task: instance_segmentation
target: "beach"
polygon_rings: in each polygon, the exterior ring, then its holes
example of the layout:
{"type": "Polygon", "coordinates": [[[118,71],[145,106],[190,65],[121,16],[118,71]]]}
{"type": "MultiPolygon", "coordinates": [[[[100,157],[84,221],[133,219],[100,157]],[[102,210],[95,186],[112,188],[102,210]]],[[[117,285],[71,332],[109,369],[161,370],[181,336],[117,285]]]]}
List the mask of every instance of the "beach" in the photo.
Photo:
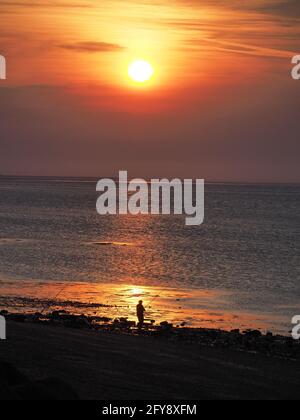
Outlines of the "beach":
{"type": "Polygon", "coordinates": [[[96,211],[96,179],[83,178],[19,177],[1,177],[0,182],[0,310],[36,312],[50,306],[54,309],[63,309],[80,314],[84,305],[84,313],[111,317],[134,317],[137,300],[143,300],[150,317],[158,322],[166,320],[176,325],[184,322],[190,327],[218,328],[227,330],[252,328],[288,335],[291,328],[291,319],[298,311],[299,281],[299,263],[298,214],[300,191],[297,185],[231,184],[206,184],[206,217],[203,226],[186,227],[183,215],[139,215],[99,216],[96,211]]]}
{"type": "Polygon", "coordinates": [[[41,380],[48,377],[57,378],[71,386],[80,399],[99,400],[176,400],[255,399],[299,399],[300,391],[300,369],[299,362],[286,358],[272,357],[254,352],[243,352],[232,349],[208,347],[190,343],[179,343],[164,339],[145,336],[133,336],[127,334],[100,332],[78,329],[70,329],[54,326],[45,326],[28,323],[19,323],[10,321],[7,326],[8,336],[6,341],[1,341],[1,361],[10,362],[31,380],[41,380]]]}

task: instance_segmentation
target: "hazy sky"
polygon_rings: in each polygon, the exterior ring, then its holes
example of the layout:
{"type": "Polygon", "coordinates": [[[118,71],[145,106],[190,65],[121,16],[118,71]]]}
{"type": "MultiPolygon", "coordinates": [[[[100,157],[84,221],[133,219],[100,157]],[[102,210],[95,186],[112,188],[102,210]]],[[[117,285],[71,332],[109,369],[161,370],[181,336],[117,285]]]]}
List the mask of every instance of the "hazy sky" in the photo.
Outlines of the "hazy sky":
{"type": "Polygon", "coordinates": [[[8,79],[0,82],[0,174],[116,176],[119,170],[128,170],[131,177],[174,176],[236,181],[300,182],[299,156],[300,152],[299,132],[300,82],[291,79],[292,57],[300,52],[300,0],[151,0],[146,1],[124,0],[0,0],[0,53],[6,57],[8,79]],[[156,72],[148,84],[139,87],[129,80],[127,70],[129,63],[140,58],[150,61],[156,72]]]}

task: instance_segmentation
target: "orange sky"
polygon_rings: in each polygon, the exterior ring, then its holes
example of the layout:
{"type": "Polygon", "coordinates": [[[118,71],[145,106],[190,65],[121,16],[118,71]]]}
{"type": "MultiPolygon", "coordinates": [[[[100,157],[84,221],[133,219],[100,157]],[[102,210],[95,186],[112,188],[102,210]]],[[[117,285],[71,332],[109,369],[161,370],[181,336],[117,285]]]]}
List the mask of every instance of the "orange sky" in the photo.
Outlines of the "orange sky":
{"type": "Polygon", "coordinates": [[[236,77],[239,69],[246,71],[251,62],[249,73],[254,73],[253,65],[258,57],[290,60],[291,56],[299,52],[299,28],[286,24],[280,16],[268,13],[268,9],[257,9],[253,4],[268,5],[275,4],[274,0],[249,1],[250,8],[239,6],[240,2],[232,1],[150,1],[104,0],[100,2],[88,0],[38,1],[19,0],[0,2],[1,48],[10,59],[10,72],[9,83],[14,84],[46,83],[51,84],[96,83],[130,88],[126,70],[128,65],[133,59],[141,57],[150,61],[156,69],[156,76],[152,83],[153,88],[173,87],[179,82],[184,85],[206,81],[220,75],[219,67],[222,67],[222,77],[230,77],[234,69],[236,77]]]}
{"type": "Polygon", "coordinates": [[[119,169],[132,169],[136,175],[191,173],[203,177],[229,179],[277,180],[282,154],[278,154],[283,133],[289,139],[284,144],[290,146],[282,166],[282,178],[287,181],[300,177],[293,159],[296,151],[295,130],[291,125],[294,110],[299,104],[299,85],[290,79],[291,57],[300,52],[300,10],[298,0],[251,0],[242,2],[235,0],[155,0],[149,1],[101,0],[13,0],[0,2],[0,53],[6,56],[8,64],[8,79],[0,85],[0,111],[6,115],[4,131],[14,144],[8,143],[6,161],[1,163],[7,173],[17,173],[83,175],[100,175],[101,162],[97,165],[93,157],[98,148],[106,155],[103,170],[112,173],[119,169]],[[145,85],[138,86],[128,79],[127,70],[129,63],[138,58],[147,59],[156,70],[153,79],[145,85]],[[149,143],[158,148],[158,154],[150,153],[148,161],[141,161],[142,155],[148,151],[149,143]],[[66,155],[71,143],[73,148],[71,161],[66,162],[58,158],[60,147],[62,156],[66,155]],[[278,115],[282,115],[283,121],[279,136],[273,126],[273,115],[278,125],[278,115]],[[23,160],[14,156],[13,150],[19,147],[24,148],[23,160]],[[59,128],[55,136],[46,116],[59,128]],[[259,131],[249,133],[249,118],[259,131]],[[189,151],[183,154],[184,142],[180,138],[188,139],[189,151]],[[274,155],[269,161],[267,154],[274,141],[274,155]],[[195,154],[204,156],[198,163],[193,161],[195,154]],[[72,126],[72,121],[79,116],[81,121],[72,126]],[[41,131],[46,139],[41,147],[41,131]],[[126,153],[119,156],[116,151],[124,149],[126,153]],[[236,142],[241,149],[236,157],[236,142]],[[253,149],[253,135],[258,147],[253,149]],[[61,112],[65,112],[65,119],[61,121],[61,112]],[[88,149],[82,153],[82,143],[88,149]],[[270,137],[264,146],[265,135],[270,137]],[[261,114],[265,114],[265,121],[261,121],[261,114]],[[148,139],[150,131],[155,138],[148,139]],[[221,126],[216,129],[216,119],[221,126]],[[290,106],[292,113],[285,113],[290,106]],[[28,150],[34,150],[34,158],[28,150]],[[274,113],[269,111],[275,105],[274,113]],[[58,134],[62,139],[57,143],[58,134]]]}

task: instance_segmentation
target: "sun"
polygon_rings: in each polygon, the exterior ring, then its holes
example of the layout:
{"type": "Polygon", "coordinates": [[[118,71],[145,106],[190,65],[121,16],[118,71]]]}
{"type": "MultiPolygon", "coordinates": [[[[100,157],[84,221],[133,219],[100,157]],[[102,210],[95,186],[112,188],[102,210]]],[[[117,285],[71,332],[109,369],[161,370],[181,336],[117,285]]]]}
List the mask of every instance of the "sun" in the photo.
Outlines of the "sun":
{"type": "Polygon", "coordinates": [[[149,62],[142,60],[137,60],[130,64],[129,68],[128,69],[128,74],[129,76],[134,82],[139,83],[144,83],[150,80],[154,74],[154,70],[152,66],[149,62]]]}
{"type": "Polygon", "coordinates": [[[136,297],[137,296],[139,296],[143,294],[143,290],[139,288],[134,288],[130,291],[131,295],[132,295],[136,297]]]}

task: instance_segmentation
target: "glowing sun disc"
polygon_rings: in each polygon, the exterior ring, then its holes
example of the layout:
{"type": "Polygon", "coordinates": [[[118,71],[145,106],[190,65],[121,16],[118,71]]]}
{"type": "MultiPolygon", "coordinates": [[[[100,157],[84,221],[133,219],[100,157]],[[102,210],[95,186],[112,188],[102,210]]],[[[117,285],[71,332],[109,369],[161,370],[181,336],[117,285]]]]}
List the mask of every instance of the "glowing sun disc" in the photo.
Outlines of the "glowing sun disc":
{"type": "Polygon", "coordinates": [[[128,69],[128,73],[131,79],[136,82],[139,83],[143,83],[150,80],[153,76],[154,72],[153,68],[149,62],[141,60],[139,60],[134,62],[130,65],[128,69]]]}

